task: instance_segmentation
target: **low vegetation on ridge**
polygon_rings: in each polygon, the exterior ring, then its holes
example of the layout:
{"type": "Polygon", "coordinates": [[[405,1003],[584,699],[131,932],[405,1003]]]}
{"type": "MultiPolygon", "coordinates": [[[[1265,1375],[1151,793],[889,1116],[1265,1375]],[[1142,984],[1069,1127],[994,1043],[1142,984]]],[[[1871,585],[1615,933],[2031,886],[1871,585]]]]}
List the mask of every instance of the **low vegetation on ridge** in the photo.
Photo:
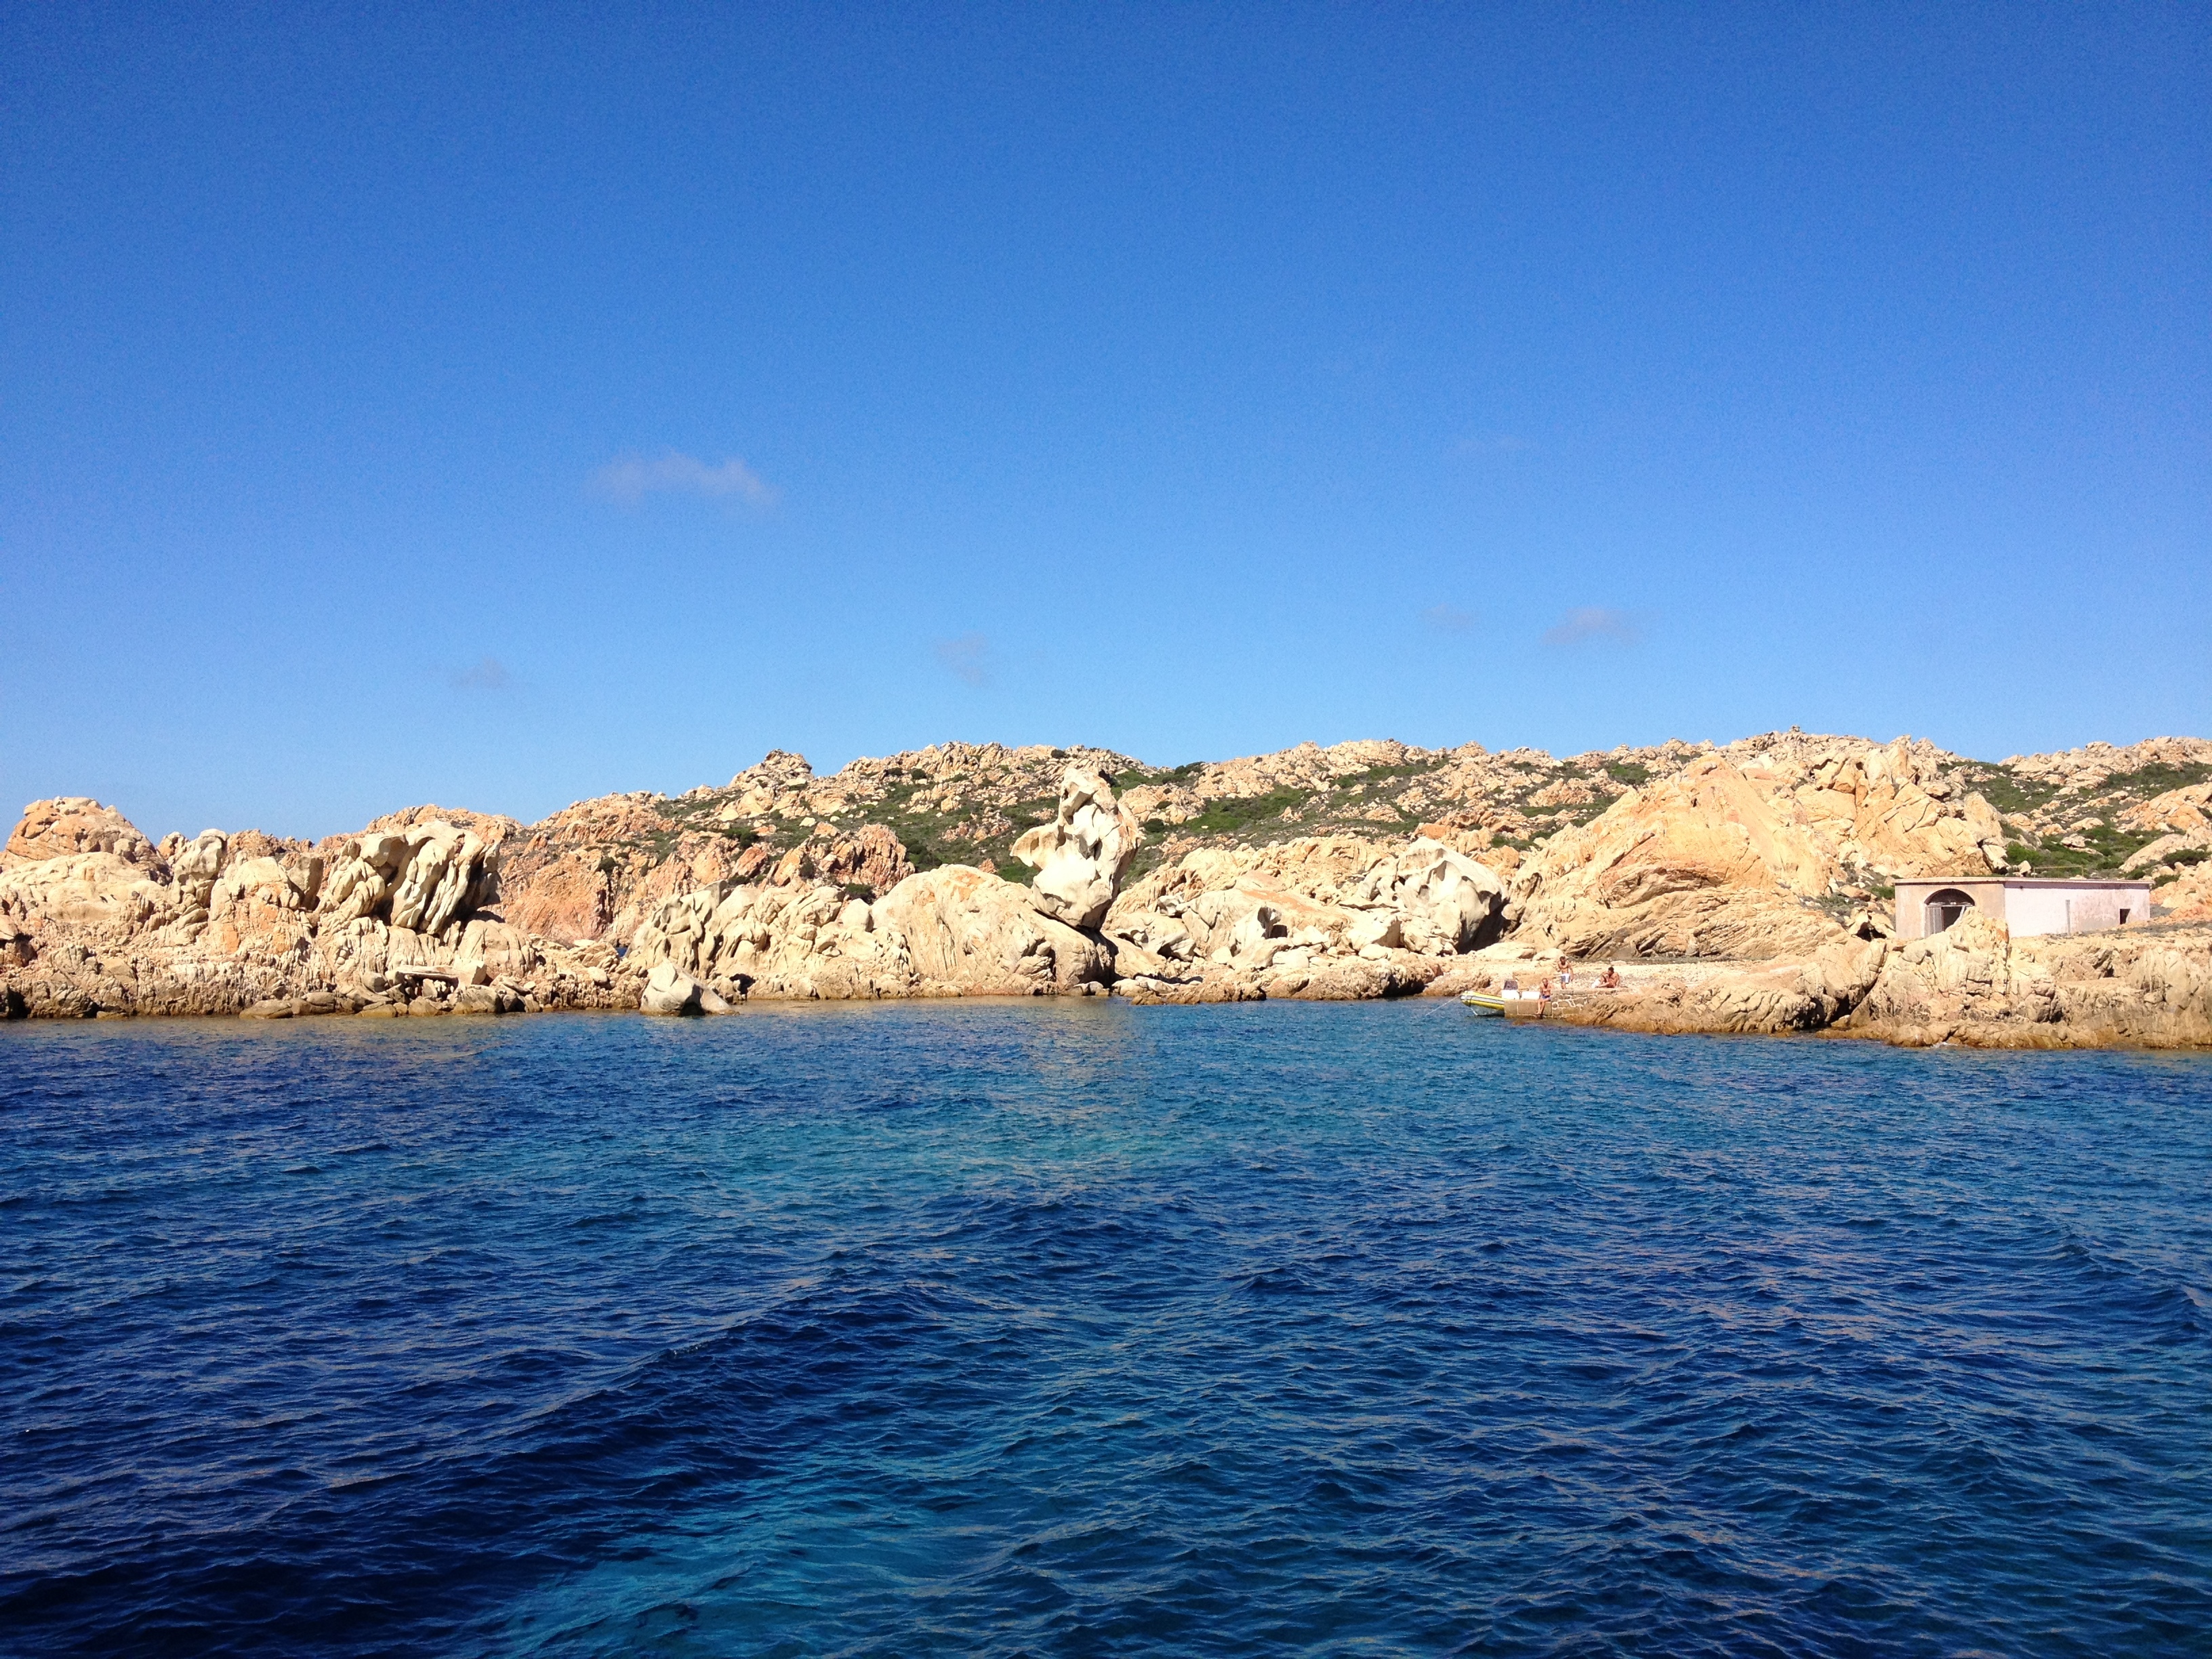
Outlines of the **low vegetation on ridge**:
{"type": "MultiPolygon", "coordinates": [[[[1714,752],[1750,763],[1778,744],[1841,742],[1792,732],[1765,734],[1724,746],[1678,742],[1558,757],[1529,748],[1493,752],[1476,744],[1431,750],[1384,739],[1302,746],[1264,756],[1157,766],[1104,749],[953,744],[854,761],[833,775],[817,776],[801,757],[775,752],[723,785],[672,797],[631,793],[568,809],[596,822],[588,838],[615,887],[632,886],[675,856],[695,857],[703,838],[759,860],[783,855],[817,837],[879,823],[898,838],[914,870],[968,863],[1017,877],[1010,848],[1022,833],[1053,815],[1059,778],[1071,757],[1087,761],[1109,777],[1147,835],[1130,879],[1201,845],[1262,847],[1302,836],[1338,834],[1389,840],[1431,826],[1510,864],[1565,830],[1589,824],[1625,794],[1668,779],[1699,756],[1714,752]]],[[[2155,802],[2212,784],[2212,744],[2171,738],[2125,750],[2107,746],[1990,762],[1933,750],[1938,767],[1960,791],[1978,793],[2002,817],[2008,866],[2039,875],[2176,874],[2203,859],[2204,848],[2178,842],[2155,802]]],[[[1887,884],[1872,874],[1832,905],[1887,898],[1887,884]]]]}

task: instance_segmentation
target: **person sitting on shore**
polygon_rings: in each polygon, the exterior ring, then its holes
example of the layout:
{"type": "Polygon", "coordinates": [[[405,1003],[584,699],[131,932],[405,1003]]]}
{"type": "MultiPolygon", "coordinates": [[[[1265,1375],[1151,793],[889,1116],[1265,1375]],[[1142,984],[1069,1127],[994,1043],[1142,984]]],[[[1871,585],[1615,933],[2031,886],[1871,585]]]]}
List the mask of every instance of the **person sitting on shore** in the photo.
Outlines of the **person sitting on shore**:
{"type": "Polygon", "coordinates": [[[1539,988],[1540,1000],[1547,1003],[1553,999],[1553,981],[1547,977],[1541,983],[1539,988]]]}
{"type": "Polygon", "coordinates": [[[1609,964],[1597,982],[1599,988],[1617,989],[1623,984],[1616,964],[1609,964]]]}

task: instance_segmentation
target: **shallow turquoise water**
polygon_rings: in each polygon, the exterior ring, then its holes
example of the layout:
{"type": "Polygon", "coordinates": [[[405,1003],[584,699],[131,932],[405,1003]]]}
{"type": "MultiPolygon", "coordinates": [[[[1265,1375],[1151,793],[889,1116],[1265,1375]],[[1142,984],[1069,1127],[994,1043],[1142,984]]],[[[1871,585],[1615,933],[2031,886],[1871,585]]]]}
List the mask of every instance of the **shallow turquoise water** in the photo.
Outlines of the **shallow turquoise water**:
{"type": "Polygon", "coordinates": [[[1839,1042],[1645,1039],[1480,1021],[1450,1004],[1137,1008],[1091,1003],[757,1008],[722,1021],[159,1023],[0,1028],[0,1645],[21,1653],[2090,1653],[2204,1650],[2212,1605],[2212,1057],[1909,1053],[1839,1042]]]}

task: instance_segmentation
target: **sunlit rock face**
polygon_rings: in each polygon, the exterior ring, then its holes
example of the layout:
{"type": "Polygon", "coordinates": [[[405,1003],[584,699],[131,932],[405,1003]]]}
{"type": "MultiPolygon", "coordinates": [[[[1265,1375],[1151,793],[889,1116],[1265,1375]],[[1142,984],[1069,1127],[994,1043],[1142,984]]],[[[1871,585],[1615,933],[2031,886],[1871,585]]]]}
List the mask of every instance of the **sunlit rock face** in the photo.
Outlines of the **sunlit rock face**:
{"type": "Polygon", "coordinates": [[[1907,738],[1888,744],[1790,730],[1719,746],[1675,743],[1570,756],[1363,741],[1155,770],[1104,750],[953,744],[851,763],[828,776],[787,753],[677,797],[638,791],[580,802],[533,825],[463,809],[416,805],[315,844],[247,830],[149,839],[114,809],[83,797],[33,802],[0,851],[0,1013],[441,1014],[656,1005],[689,1012],[750,999],[1093,993],[1110,987],[1139,1001],[1390,996],[1473,988],[1505,971],[1548,977],[1561,954],[1623,959],[1631,981],[1601,1003],[1578,978],[1557,1017],[1663,1030],[1860,1030],[1899,1040],[2188,1042],[2201,1027],[2212,907],[2212,743],[2176,738],[1983,763],[1907,738]],[[1990,940],[1978,924],[1927,945],[1887,940],[1890,884],[1904,878],[2118,868],[2151,882],[2156,927],[2122,939],[1990,940]]]}
{"type": "Polygon", "coordinates": [[[1062,781],[1054,818],[1024,833],[1013,843],[1012,855],[1037,869],[1032,885],[1037,907],[1046,914],[1076,928],[1095,928],[1103,921],[1130,861],[1143,837],[1136,817],[1118,804],[1104,776],[1088,766],[1070,766],[1062,781]]]}

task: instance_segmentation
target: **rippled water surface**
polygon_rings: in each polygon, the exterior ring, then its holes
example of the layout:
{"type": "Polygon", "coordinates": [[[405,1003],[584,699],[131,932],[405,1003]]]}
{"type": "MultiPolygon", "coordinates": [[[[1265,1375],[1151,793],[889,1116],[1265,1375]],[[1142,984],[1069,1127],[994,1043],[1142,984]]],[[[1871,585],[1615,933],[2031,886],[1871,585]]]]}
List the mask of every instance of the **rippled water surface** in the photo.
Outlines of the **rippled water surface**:
{"type": "Polygon", "coordinates": [[[2212,1597],[2212,1057],[1925,1054],[1826,1042],[1651,1040],[1481,1021],[1451,1004],[1137,1008],[1091,1003],[757,1009],[721,1020],[162,1023],[0,1028],[0,1639],[15,1653],[2112,1653],[2207,1650],[2212,1597]]]}

